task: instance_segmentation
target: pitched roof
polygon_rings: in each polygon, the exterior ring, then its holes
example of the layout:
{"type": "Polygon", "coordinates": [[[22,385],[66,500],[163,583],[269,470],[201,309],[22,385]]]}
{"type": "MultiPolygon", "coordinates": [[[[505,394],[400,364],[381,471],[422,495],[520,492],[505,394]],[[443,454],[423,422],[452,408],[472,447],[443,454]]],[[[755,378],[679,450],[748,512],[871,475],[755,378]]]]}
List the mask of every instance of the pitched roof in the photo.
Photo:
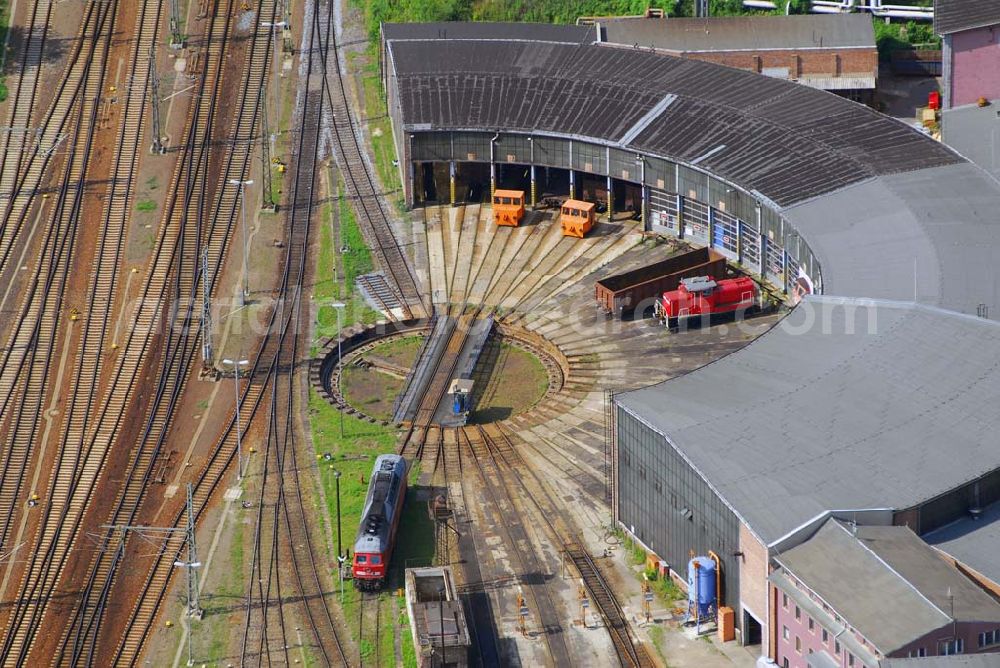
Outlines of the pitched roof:
{"type": "Polygon", "coordinates": [[[650,47],[679,52],[690,52],[786,49],[876,48],[872,19],[866,14],[808,14],[785,16],[757,16],[690,18],[630,18],[602,20],[600,24],[603,39],[608,42],[631,46],[650,47]]]}
{"type": "Polygon", "coordinates": [[[935,32],[942,35],[991,25],[1000,24],[1000,0],[935,0],[934,7],[934,24],[935,32]]]}
{"type": "Polygon", "coordinates": [[[767,545],[831,510],[910,508],[1000,467],[1000,453],[992,436],[1000,429],[1000,354],[1000,323],[908,303],[810,296],[775,327],[741,350],[678,378],[616,396],[616,403],[662,434],[767,545]]]}
{"type": "Polygon", "coordinates": [[[809,540],[776,557],[777,562],[813,591],[883,654],[888,654],[952,622],[1000,622],[1000,605],[943,559],[908,528],[896,526],[859,526],[853,529],[840,521],[830,519],[809,540]]]}

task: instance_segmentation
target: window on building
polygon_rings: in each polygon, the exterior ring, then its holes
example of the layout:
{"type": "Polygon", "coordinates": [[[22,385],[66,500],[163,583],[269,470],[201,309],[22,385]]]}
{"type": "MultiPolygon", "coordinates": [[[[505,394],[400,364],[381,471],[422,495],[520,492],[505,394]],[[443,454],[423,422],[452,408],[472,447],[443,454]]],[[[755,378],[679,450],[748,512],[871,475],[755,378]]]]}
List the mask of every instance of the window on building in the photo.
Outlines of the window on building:
{"type": "Polygon", "coordinates": [[[926,657],[926,649],[922,647],[917,649],[917,657],[921,658],[926,657]]]}
{"type": "Polygon", "coordinates": [[[787,657],[784,657],[782,663],[782,667],[785,668],[789,668],[789,661],[787,657]]]}
{"type": "Polygon", "coordinates": [[[961,654],[964,650],[964,641],[960,638],[939,642],[939,649],[938,654],[947,656],[948,655],[961,654]]]}
{"type": "Polygon", "coordinates": [[[807,622],[809,631],[814,633],[815,632],[814,627],[814,619],[809,616],[807,616],[807,622]]]}
{"type": "Polygon", "coordinates": [[[825,628],[822,631],[822,640],[824,644],[828,642],[828,632],[825,628]]]}
{"type": "Polygon", "coordinates": [[[848,661],[848,666],[852,668],[855,664],[855,659],[854,655],[849,652],[847,653],[848,661]]]}
{"type": "Polygon", "coordinates": [[[790,636],[790,634],[789,630],[787,626],[783,626],[782,629],[782,636],[784,640],[789,640],[790,636]]]}
{"type": "Polygon", "coordinates": [[[835,641],[835,654],[839,656],[841,652],[840,644],[839,641],[835,641]]]}
{"type": "Polygon", "coordinates": [[[796,620],[800,620],[800,610],[799,606],[795,605],[795,618],[796,620]]]}
{"type": "Polygon", "coordinates": [[[783,593],[782,596],[783,608],[787,610],[788,608],[788,599],[787,594],[783,593]]]}
{"type": "Polygon", "coordinates": [[[801,655],[801,640],[799,636],[795,636],[795,646],[796,652],[800,653],[801,655]]]}
{"type": "Polygon", "coordinates": [[[983,648],[991,646],[1000,642],[1000,629],[988,631],[979,634],[979,648],[983,648]]]}

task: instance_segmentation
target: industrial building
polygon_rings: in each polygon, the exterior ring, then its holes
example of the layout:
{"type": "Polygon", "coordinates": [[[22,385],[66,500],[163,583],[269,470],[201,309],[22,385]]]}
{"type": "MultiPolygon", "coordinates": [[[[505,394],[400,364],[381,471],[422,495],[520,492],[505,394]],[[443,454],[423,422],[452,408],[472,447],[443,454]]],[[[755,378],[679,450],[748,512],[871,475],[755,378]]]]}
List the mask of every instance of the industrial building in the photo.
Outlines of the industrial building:
{"type": "Polygon", "coordinates": [[[1000,323],[910,303],[811,296],[780,323],[744,349],[682,377],[616,397],[614,516],[636,537],[675,568],[686,562],[690,549],[702,554],[712,549],[723,558],[722,604],[735,608],[744,643],[766,642],[773,606],[767,583],[773,558],[808,539],[829,517],[865,525],[904,525],[921,535],[965,517],[969,510],[1000,500],[1000,454],[987,436],[997,427],[991,406],[1000,399],[1000,379],[982,371],[993,366],[1000,347],[1000,323]]]}
{"type": "MultiPolygon", "coordinates": [[[[1000,649],[1000,604],[947,562],[906,526],[859,526],[831,518],[806,542],[774,557],[777,567],[769,578],[776,588],[777,663],[786,668],[833,668],[845,665],[857,668],[877,668],[888,658],[925,657],[978,652],[995,653],[1000,649]]],[[[989,657],[1000,665],[1000,653],[989,657]]]]}
{"type": "Polygon", "coordinates": [[[809,14],[785,16],[750,16],[695,18],[632,17],[600,20],[596,23],[601,41],[629,48],[649,49],[673,55],[716,63],[790,81],[832,92],[866,104],[873,101],[878,77],[878,57],[872,20],[867,14],[809,14]]]}
{"type": "Polygon", "coordinates": [[[406,609],[417,657],[418,666],[422,668],[464,668],[469,665],[470,636],[463,608],[456,591],[450,567],[424,567],[406,569],[405,574],[406,609]]]}
{"type": "Polygon", "coordinates": [[[974,162],[988,171],[996,178],[1000,178],[1000,116],[997,112],[997,106],[1000,101],[1000,3],[990,0],[937,0],[935,4],[935,30],[942,37],[943,63],[941,130],[943,141],[974,162]]]}
{"type": "Polygon", "coordinates": [[[981,97],[991,101],[1000,99],[1000,15],[1000,4],[992,0],[935,0],[934,31],[942,37],[943,83],[943,105],[945,109],[976,104],[981,97]]]}
{"type": "Polygon", "coordinates": [[[588,27],[533,27],[519,39],[511,26],[485,24],[470,28],[433,25],[414,27],[383,26],[383,72],[407,205],[455,201],[500,187],[525,190],[533,207],[546,196],[606,199],[610,219],[624,211],[638,213],[646,230],[711,248],[801,303],[780,324],[743,349],[685,376],[615,397],[613,459],[614,520],[675,569],[683,569],[690,554],[718,554],[721,563],[720,604],[734,608],[740,640],[777,660],[775,557],[806,541],[830,518],[865,526],[906,526],[922,537],[1000,499],[1000,455],[992,444],[1000,383],[993,372],[1000,349],[1000,325],[987,319],[1000,313],[1000,183],[958,153],[899,122],[838,96],[793,82],[657,52],[589,42],[588,27]]]}

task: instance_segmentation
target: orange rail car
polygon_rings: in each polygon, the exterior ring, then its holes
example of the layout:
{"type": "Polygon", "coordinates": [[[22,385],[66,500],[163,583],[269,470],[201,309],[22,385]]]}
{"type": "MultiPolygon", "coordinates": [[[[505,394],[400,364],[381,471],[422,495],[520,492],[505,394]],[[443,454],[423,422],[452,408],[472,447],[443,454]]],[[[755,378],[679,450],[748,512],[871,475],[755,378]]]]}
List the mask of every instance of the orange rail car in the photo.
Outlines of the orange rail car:
{"type": "Polygon", "coordinates": [[[596,217],[595,204],[578,200],[568,199],[563,202],[561,210],[561,223],[564,236],[583,238],[594,226],[596,217]]]}
{"type": "Polygon", "coordinates": [[[498,190],[493,193],[493,210],[494,220],[497,225],[517,227],[523,219],[525,211],[524,203],[525,199],[525,191],[511,190],[498,190]]]}

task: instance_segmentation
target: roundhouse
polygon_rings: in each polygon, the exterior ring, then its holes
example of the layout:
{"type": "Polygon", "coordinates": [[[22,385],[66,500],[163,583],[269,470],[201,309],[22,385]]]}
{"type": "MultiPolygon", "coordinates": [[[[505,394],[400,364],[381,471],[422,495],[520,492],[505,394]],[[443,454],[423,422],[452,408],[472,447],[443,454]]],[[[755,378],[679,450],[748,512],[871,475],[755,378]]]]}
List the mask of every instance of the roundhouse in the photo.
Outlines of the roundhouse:
{"type": "Polygon", "coordinates": [[[606,197],[610,214],[630,205],[641,212],[644,228],[709,246],[788,293],[812,293],[778,326],[742,350],[681,378],[616,397],[614,513],[618,522],[674,567],[681,567],[690,551],[713,550],[723,558],[723,603],[734,607],[743,643],[763,642],[762,653],[775,659],[774,589],[768,582],[776,554],[806,540],[830,517],[860,524],[906,524],[920,535],[964,515],[970,507],[1000,498],[1000,455],[989,439],[996,430],[1000,326],[985,319],[1000,312],[1000,184],[961,155],[903,124],[827,92],[706,62],[687,60],[645,50],[596,44],[584,27],[426,24],[419,26],[383,26],[383,73],[408,205],[475,186],[524,188],[533,206],[541,190],[580,198],[606,197]],[[459,188],[437,187],[442,177],[459,188]]]}

